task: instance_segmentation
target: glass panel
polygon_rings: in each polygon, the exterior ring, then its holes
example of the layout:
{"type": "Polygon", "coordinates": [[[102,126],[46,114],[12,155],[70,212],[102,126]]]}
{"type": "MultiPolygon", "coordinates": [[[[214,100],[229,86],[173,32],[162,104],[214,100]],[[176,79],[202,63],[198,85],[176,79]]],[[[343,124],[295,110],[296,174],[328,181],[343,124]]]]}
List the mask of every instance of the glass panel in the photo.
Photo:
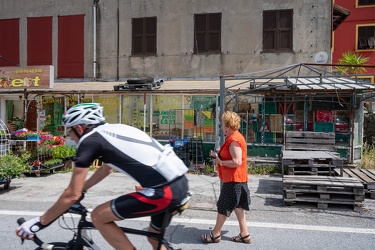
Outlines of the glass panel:
{"type": "Polygon", "coordinates": [[[208,141],[215,141],[215,130],[216,108],[216,96],[202,96],[198,95],[194,96],[189,95],[185,97],[185,108],[184,119],[185,133],[188,137],[191,136],[200,136],[203,140],[208,141]]]}
{"type": "Polygon", "coordinates": [[[63,135],[64,133],[64,128],[62,122],[62,117],[64,110],[64,98],[62,97],[42,97],[43,108],[45,111],[46,119],[44,122],[44,127],[42,123],[41,126],[42,131],[47,131],[53,134],[54,135],[63,135]]]}
{"type": "Polygon", "coordinates": [[[364,5],[375,5],[375,0],[358,0],[358,4],[359,6],[364,5]]]}
{"type": "Polygon", "coordinates": [[[93,100],[94,100],[95,103],[100,103],[101,106],[103,106],[103,112],[105,119],[106,122],[111,123],[119,123],[119,113],[120,101],[119,96],[110,95],[106,96],[100,95],[102,96],[94,96],[93,100]]]}
{"type": "Polygon", "coordinates": [[[157,130],[153,130],[152,136],[157,139],[169,139],[169,135],[172,129],[177,126],[181,127],[182,122],[181,117],[175,117],[178,116],[178,111],[182,109],[182,95],[173,96],[175,95],[156,95],[152,97],[153,108],[152,119],[154,126],[157,126],[157,130]]]}
{"type": "Polygon", "coordinates": [[[143,109],[144,111],[144,96],[142,95],[123,95],[122,112],[122,119],[121,123],[136,127],[137,128],[142,129],[144,122],[143,109]]]}

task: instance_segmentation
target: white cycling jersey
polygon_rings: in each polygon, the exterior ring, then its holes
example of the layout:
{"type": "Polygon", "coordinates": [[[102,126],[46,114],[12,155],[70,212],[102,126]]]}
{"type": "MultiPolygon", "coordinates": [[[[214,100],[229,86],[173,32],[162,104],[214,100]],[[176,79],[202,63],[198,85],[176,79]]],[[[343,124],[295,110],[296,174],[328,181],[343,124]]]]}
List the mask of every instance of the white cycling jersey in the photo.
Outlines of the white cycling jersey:
{"type": "Polygon", "coordinates": [[[99,159],[112,168],[120,172],[128,174],[144,187],[152,187],[164,185],[185,174],[188,169],[180,158],[174,153],[173,148],[168,145],[164,146],[154,139],[142,131],[134,127],[122,124],[105,124],[97,127],[80,139],[78,143],[75,161],[76,167],[89,167],[95,159],[99,159]]]}

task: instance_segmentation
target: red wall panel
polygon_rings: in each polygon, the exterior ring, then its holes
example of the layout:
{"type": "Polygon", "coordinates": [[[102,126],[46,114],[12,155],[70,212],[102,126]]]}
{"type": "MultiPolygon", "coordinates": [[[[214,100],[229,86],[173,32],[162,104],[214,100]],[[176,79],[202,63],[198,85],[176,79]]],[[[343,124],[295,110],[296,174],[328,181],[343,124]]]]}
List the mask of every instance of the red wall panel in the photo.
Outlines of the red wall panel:
{"type": "MultiPolygon", "coordinates": [[[[337,64],[339,60],[344,52],[352,51],[355,52],[356,50],[356,43],[357,37],[356,35],[357,25],[362,24],[367,24],[372,27],[375,23],[375,6],[371,5],[369,6],[356,7],[356,0],[335,0],[334,2],[339,5],[351,11],[350,15],[340,25],[334,32],[334,48],[332,58],[333,56],[332,62],[337,64]]],[[[365,57],[369,57],[369,61],[365,64],[371,65],[375,65],[375,50],[361,50],[356,53],[358,53],[365,57]]],[[[375,68],[371,67],[367,67],[365,74],[375,74],[375,68]]]]}
{"type": "Polygon", "coordinates": [[[31,66],[36,65],[52,65],[52,16],[48,17],[33,17],[27,18],[27,65],[31,66]]]}
{"type": "Polygon", "coordinates": [[[72,16],[58,16],[58,54],[57,77],[60,78],[84,78],[84,15],[74,15],[72,16]]]}
{"type": "Polygon", "coordinates": [[[0,66],[18,66],[20,62],[20,55],[19,46],[20,42],[19,35],[19,19],[5,19],[0,21],[0,32],[1,36],[0,43],[0,66]]]}

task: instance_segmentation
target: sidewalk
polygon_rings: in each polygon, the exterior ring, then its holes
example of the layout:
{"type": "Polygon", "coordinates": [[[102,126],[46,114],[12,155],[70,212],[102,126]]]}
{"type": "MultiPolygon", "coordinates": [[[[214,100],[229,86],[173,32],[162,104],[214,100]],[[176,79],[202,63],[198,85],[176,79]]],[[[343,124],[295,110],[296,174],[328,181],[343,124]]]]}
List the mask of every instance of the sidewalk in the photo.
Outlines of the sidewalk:
{"type": "MultiPolygon", "coordinates": [[[[32,175],[25,178],[17,179],[12,179],[9,190],[5,190],[0,185],[0,193],[2,201],[10,203],[22,200],[31,206],[36,200],[40,199],[44,201],[45,207],[38,206],[38,210],[43,211],[49,207],[69,184],[71,173],[59,173],[57,174],[42,174],[40,178],[32,175]]],[[[250,210],[255,211],[290,212],[294,212],[303,210],[323,212],[331,213],[330,209],[324,210],[320,210],[312,206],[303,208],[295,206],[283,206],[282,183],[282,179],[281,175],[273,175],[269,176],[261,175],[249,175],[249,180],[248,184],[251,192],[251,203],[250,210]]],[[[214,176],[188,173],[187,177],[189,181],[189,185],[192,196],[190,204],[190,209],[216,212],[216,205],[220,192],[220,181],[218,177],[214,176]]],[[[88,191],[84,201],[86,205],[93,208],[99,204],[105,202],[122,194],[134,191],[134,187],[137,183],[131,178],[120,173],[113,173],[88,191]]],[[[346,208],[343,212],[356,213],[365,213],[375,217],[375,199],[365,199],[364,206],[358,211],[354,211],[346,208]]]]}

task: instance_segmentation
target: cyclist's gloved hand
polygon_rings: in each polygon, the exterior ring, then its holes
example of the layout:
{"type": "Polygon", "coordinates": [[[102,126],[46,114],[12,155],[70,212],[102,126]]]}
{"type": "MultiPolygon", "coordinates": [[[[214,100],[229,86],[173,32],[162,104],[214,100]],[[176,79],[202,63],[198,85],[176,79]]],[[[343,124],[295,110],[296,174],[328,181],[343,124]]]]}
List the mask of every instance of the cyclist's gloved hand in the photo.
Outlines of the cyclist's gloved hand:
{"type": "Polygon", "coordinates": [[[34,234],[45,227],[40,222],[40,217],[36,217],[23,223],[22,225],[17,228],[17,235],[23,238],[29,238],[29,239],[34,237],[34,234]]]}

